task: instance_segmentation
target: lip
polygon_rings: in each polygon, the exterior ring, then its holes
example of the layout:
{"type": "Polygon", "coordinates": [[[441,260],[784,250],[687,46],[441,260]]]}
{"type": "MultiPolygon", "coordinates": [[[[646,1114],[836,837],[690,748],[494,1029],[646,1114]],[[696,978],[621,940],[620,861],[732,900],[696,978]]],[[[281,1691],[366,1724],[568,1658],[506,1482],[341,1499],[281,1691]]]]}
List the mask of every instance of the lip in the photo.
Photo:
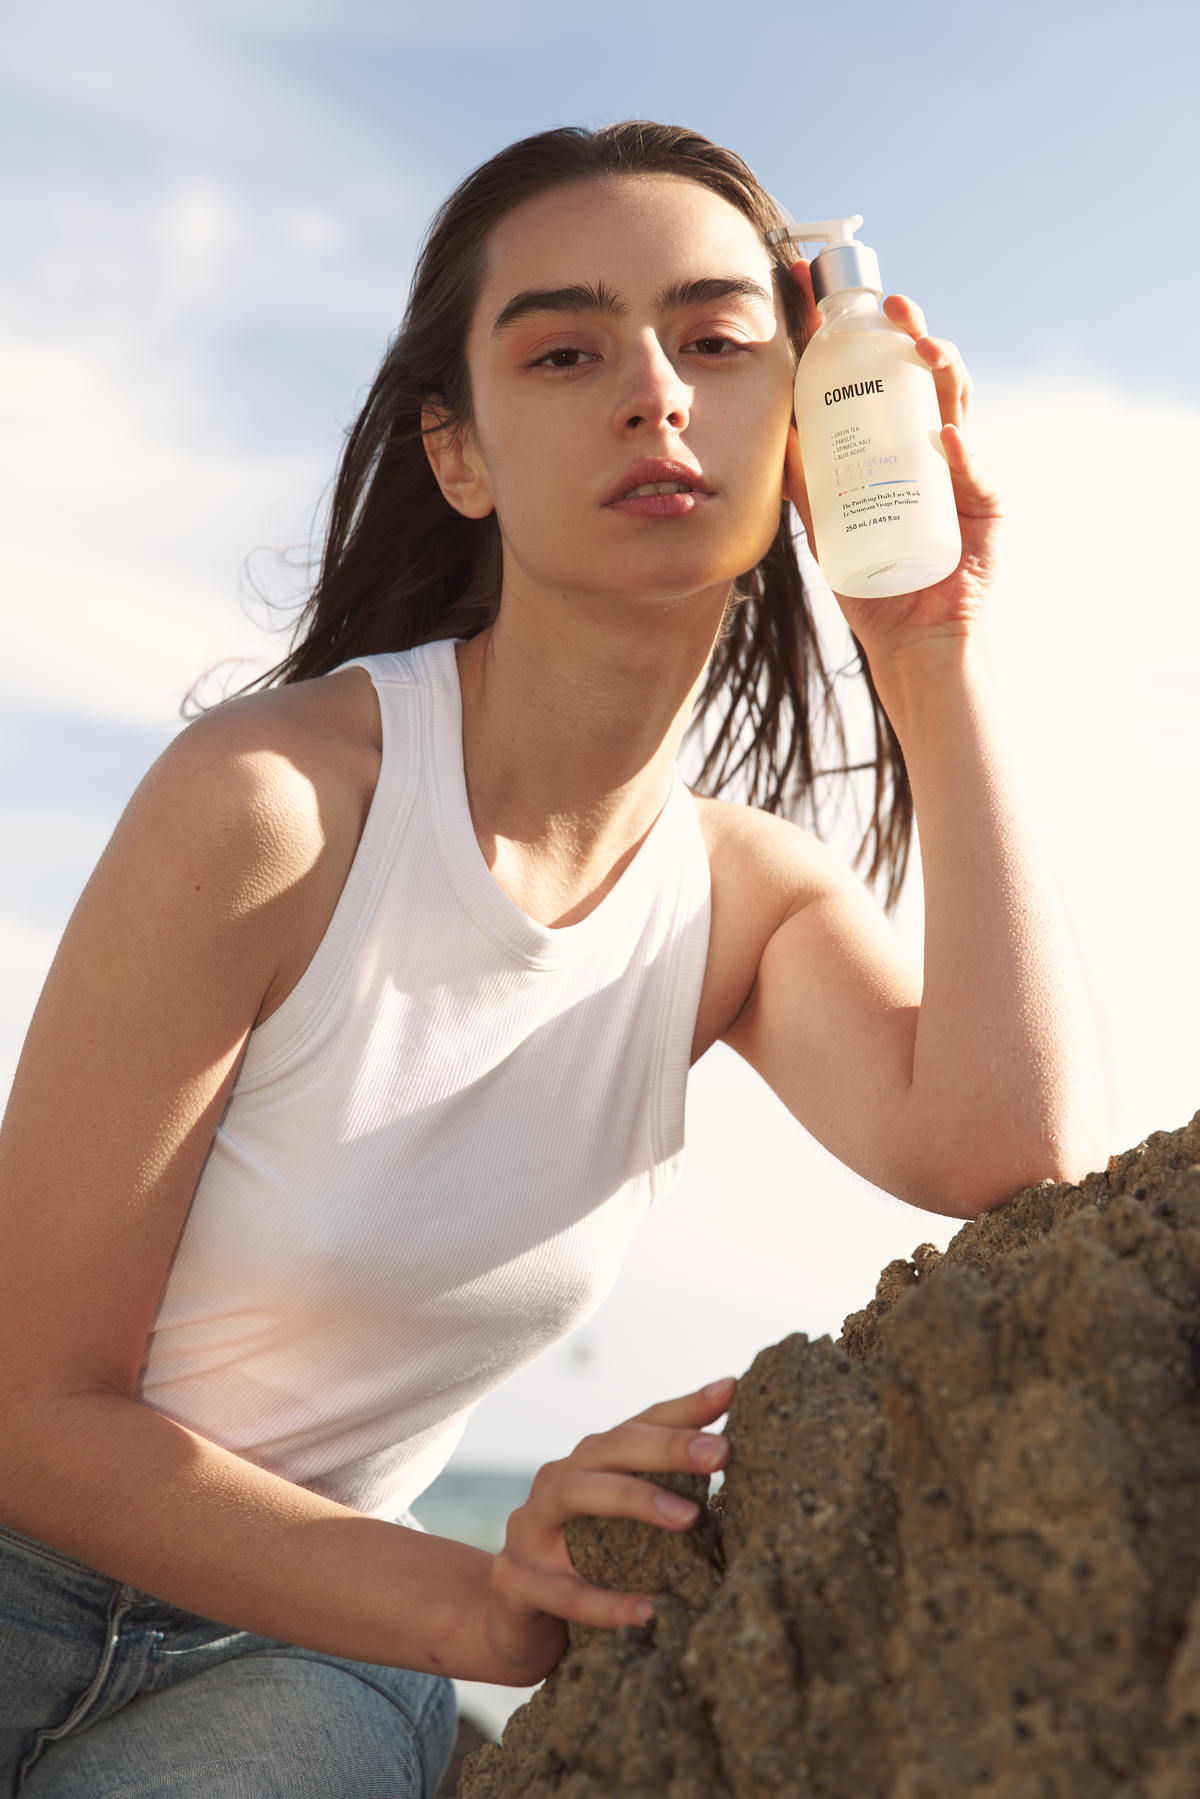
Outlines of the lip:
{"type": "Polygon", "coordinates": [[[683,517],[697,510],[714,497],[714,490],[698,468],[673,459],[643,459],[624,470],[602,503],[605,510],[627,516],[651,518],[683,517]],[[684,483],[693,491],[667,495],[646,495],[631,499],[625,499],[631,488],[655,483],[684,483]]]}

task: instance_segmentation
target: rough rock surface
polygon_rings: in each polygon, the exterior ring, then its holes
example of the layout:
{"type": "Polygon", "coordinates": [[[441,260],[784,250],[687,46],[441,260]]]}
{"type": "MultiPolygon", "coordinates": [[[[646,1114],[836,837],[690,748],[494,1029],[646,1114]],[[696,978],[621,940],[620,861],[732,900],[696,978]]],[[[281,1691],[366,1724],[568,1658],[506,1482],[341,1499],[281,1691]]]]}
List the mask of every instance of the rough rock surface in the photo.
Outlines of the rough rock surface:
{"type": "Polygon", "coordinates": [[[1076,1187],[1046,1183],[960,1232],[943,1256],[927,1245],[884,1271],[872,1304],[848,1319],[839,1345],[795,1335],[759,1355],[741,1384],[727,1423],[733,1451],[724,1488],[696,1531],[681,1537],[626,1522],[579,1520],[572,1527],[572,1557],[592,1580],[662,1595],[650,1630],[576,1631],[556,1672],[493,1744],[466,1761],[461,1799],[950,1799],[976,1792],[1003,1799],[1193,1799],[1200,1790],[1200,1113],[1184,1130],[1155,1136],[1076,1187]]]}

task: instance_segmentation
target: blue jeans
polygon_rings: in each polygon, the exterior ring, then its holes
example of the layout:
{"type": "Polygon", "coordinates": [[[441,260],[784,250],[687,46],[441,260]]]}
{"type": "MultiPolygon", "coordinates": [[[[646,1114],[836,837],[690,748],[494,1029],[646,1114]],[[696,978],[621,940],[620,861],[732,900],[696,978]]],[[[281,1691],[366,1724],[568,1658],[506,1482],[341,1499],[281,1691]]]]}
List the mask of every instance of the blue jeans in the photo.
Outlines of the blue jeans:
{"type": "Polygon", "coordinates": [[[455,1705],[452,1684],[435,1676],[345,1660],[239,1632],[162,1603],[0,1526],[0,1799],[125,1799],[163,1793],[174,1799],[433,1799],[454,1743],[455,1705]]]}

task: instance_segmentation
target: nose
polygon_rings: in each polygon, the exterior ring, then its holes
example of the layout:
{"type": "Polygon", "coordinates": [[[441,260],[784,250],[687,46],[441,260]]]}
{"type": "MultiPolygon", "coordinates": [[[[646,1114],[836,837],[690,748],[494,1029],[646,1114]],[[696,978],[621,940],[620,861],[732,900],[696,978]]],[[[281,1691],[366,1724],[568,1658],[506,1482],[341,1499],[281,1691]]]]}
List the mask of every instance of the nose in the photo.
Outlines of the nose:
{"type": "Polygon", "coordinates": [[[628,381],[623,386],[614,421],[621,435],[643,433],[647,435],[665,428],[681,433],[687,427],[693,390],[681,380],[678,372],[653,333],[647,333],[630,356],[628,381]]]}

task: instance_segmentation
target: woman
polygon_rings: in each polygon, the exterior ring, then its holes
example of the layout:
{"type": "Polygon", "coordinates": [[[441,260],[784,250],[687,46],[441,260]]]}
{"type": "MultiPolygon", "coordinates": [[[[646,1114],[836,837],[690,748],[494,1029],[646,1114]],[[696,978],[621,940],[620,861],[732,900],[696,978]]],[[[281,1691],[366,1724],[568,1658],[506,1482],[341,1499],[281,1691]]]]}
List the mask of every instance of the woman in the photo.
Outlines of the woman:
{"type": "Polygon", "coordinates": [[[997,736],[979,630],[998,512],[958,433],[969,391],[959,358],[903,299],[887,302],[935,374],[961,519],[964,559],[950,580],[892,602],[841,601],[868,665],[879,741],[873,870],[902,874],[910,779],[927,889],[924,993],[862,888],[814,838],[776,817],[789,778],[802,798],[813,777],[806,707],[824,680],[790,542],[788,501],[805,510],[790,388],[804,323],[804,274],[767,245],[779,213],[738,159],[683,130],[629,125],[541,135],[492,159],[446,202],[423,254],[408,315],[348,444],[305,636],[270,690],[221,706],[179,737],[136,795],[71,922],[30,1032],[5,1127],[3,1583],[14,1676],[4,1746],[21,1793],[432,1793],[450,1741],[446,1674],[522,1686],[554,1666],[571,1619],[610,1628],[651,1618],[652,1597],[591,1589],[571,1569],[562,1528],[574,1514],[625,1515],[687,1530],[696,1508],[630,1472],[719,1469],[731,1380],[656,1407],[542,1470],[495,1559],[393,1522],[444,1462],[473,1401],[588,1312],[610,1283],[635,1222],[678,1171],[686,1067],[719,1038],[738,1049],[827,1147],[871,1180],[928,1209],[970,1217],[1032,1180],[1078,1176],[1103,1154],[1095,1048],[1068,943],[1025,831],[997,736]],[[771,812],[691,796],[673,770],[698,695],[718,721],[709,779],[744,773],[771,812]]]}

